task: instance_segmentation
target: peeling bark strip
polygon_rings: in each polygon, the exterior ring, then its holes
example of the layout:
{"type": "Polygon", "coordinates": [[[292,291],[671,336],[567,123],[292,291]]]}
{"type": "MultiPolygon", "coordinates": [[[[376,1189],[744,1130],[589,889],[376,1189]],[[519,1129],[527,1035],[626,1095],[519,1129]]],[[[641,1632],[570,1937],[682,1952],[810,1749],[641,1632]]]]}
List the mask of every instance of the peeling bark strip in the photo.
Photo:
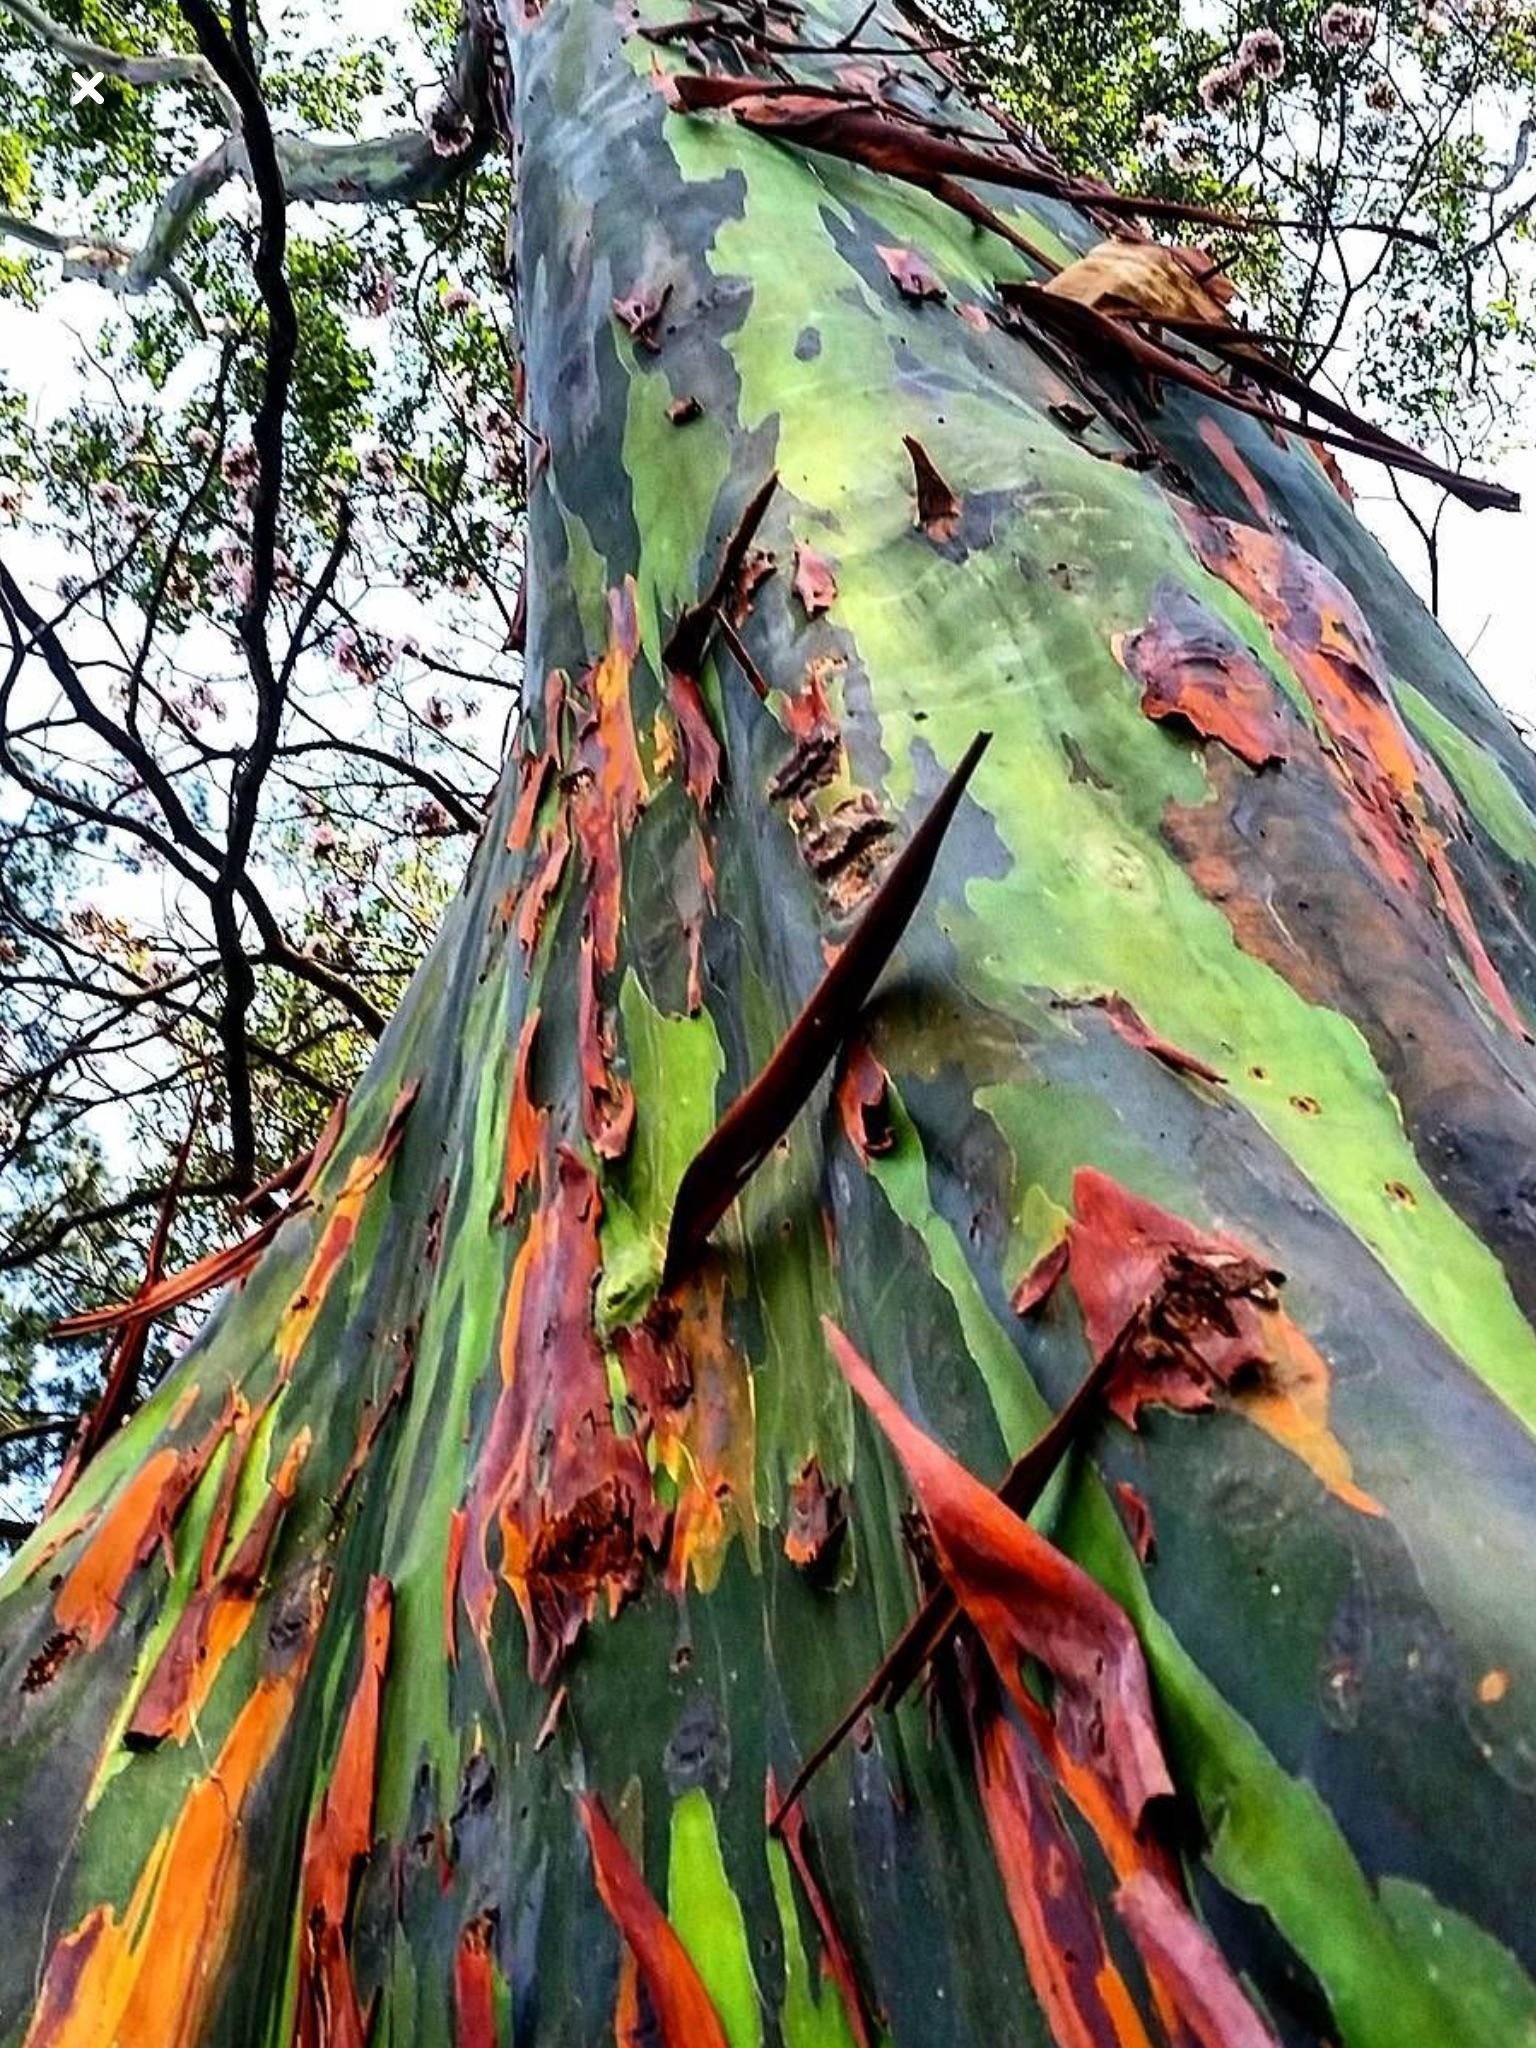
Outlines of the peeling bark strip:
{"type": "Polygon", "coordinates": [[[1115,1894],[1115,1906],[1129,1929],[1147,1967],[1170,1991],[1180,2018],[1198,2048],[1277,2048],[1276,2039],[1244,1996],[1214,1942],[1171,1891],[1149,1870],[1128,1877],[1115,1894]]]}
{"type": "Polygon", "coordinates": [[[907,434],[903,439],[913,467],[916,491],[916,522],[934,543],[943,544],[953,539],[960,528],[963,510],[961,502],[946,482],[920,441],[907,434]]]}
{"type": "Polygon", "coordinates": [[[1330,1374],[1325,1361],[1279,1304],[1276,1287],[1282,1276],[1231,1236],[1204,1232],[1132,1194],[1101,1173],[1084,1167],[1074,1178],[1074,1211],[1063,1248],[1053,1248],[1019,1290],[1038,1299],[1067,1274],[1082,1313],[1085,1335],[1100,1367],[1114,1361],[1105,1396],[1110,1409],[1131,1429],[1148,1404],[1190,1411],[1230,1406],[1302,1460],[1334,1495],[1363,1514],[1380,1515],[1380,1504],[1354,1484],[1351,1458],[1328,1425],[1330,1374]]]}
{"type": "Polygon", "coordinates": [[[902,853],[897,858],[839,954],[755,1082],[737,1100],[683,1174],[675,1201],[662,1280],[663,1290],[679,1276],[809,1096],[896,946],[925,888],[945,832],[991,735],[978,734],[902,853]]]}
{"type": "Polygon", "coordinates": [[[719,615],[733,607],[756,535],[778,486],[777,472],[771,472],[751,496],[723,550],[713,582],[700,602],[681,611],[663,648],[663,663],[669,672],[698,682],[710,637],[719,615]]]}
{"type": "Polygon", "coordinates": [[[1072,1788],[1105,1836],[1108,1855],[1140,1863],[1135,1845],[1148,1804],[1173,1792],[1159,1743],[1142,1653],[1126,1615],[1085,1573],[915,1427],[840,1331],[827,1324],[827,1336],[840,1370],[895,1450],[927,1518],[946,1585],[984,1644],[1008,1696],[1054,1761],[1070,1760],[1084,1776],[1072,1788]],[[1037,1658],[1054,1679],[1053,1709],[1048,1716],[1021,1681],[1020,1662],[1037,1658]]]}
{"type": "Polygon", "coordinates": [[[679,1938],[646,1887],[645,1881],[595,1794],[585,1794],[578,1799],[578,1810],[592,1856],[593,1879],[604,1905],[634,1959],[659,2031],[659,2048],[728,2048],[727,2038],[719,2016],[679,1938]]]}
{"type": "MultiPolygon", "coordinates": [[[[880,1704],[892,1711],[955,1626],[961,1610],[952,1590],[946,1584],[931,1591],[858,1695],[802,1763],[769,1826],[776,1831],[821,1767],[869,1710],[880,1704]]],[[[1054,1472],[1097,1414],[1099,1399],[1113,1365],[1113,1354],[1095,1366],[1041,1436],[1014,1462],[998,1490],[998,1498],[1018,1517],[1031,1513],[1054,1472]]],[[[824,1318],[823,1331],[841,1367],[845,1357],[857,1357],[843,1335],[824,1318]]]]}
{"type": "Polygon", "coordinates": [[[533,1178],[543,1146],[548,1115],[530,1099],[529,1069],[540,1020],[540,1009],[534,1005],[523,1022],[516,1047],[512,1093],[509,1110],[499,1219],[508,1223],[514,1218],[521,1192],[533,1178]]]}
{"type": "Polygon", "coordinates": [[[1084,999],[1081,1003],[1062,1001],[1060,1008],[1087,1007],[1100,1009],[1117,1035],[1136,1048],[1146,1052],[1176,1072],[1191,1075],[1215,1085],[1225,1083],[1226,1075],[1153,1031],[1132,1005],[1117,993],[1111,993],[1084,999]]]}
{"type": "Polygon", "coordinates": [[[1151,2048],[1147,2031],[1110,1953],[1080,1854],[1057,1809],[1052,1789],[998,1702],[975,1713],[976,1775],[981,1804],[1006,1898],[1033,1987],[1058,2048],[1151,2048]]]}
{"type": "Polygon", "coordinates": [[[364,1609],[361,1663],[330,1779],[310,1822],[303,1859],[294,2048],[364,2048],[371,2029],[373,2001],[365,2008],[360,1999],[347,1946],[353,1891],[357,1875],[373,1844],[372,1817],[380,1717],[392,1629],[393,1591],[387,1578],[369,1579],[364,1609]]]}

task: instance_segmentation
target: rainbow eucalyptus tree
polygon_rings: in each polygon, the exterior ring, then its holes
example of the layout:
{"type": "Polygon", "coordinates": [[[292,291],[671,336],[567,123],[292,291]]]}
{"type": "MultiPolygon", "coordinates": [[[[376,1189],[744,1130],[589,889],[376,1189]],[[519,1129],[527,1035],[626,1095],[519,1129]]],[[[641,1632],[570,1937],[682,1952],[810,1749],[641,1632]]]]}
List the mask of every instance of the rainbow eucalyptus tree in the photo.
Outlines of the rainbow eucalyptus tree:
{"type": "MultiPolygon", "coordinates": [[[[1535,774],[1499,715],[1352,515],[1326,442],[1412,468],[1415,456],[1307,394],[1230,322],[1218,276],[1148,236],[1149,210],[1061,175],[959,82],[925,23],[842,0],[668,10],[564,0],[499,22],[489,85],[516,156],[513,286],[531,463],[524,719],[463,892],[363,1081],[271,1221],[228,1252],[81,1321],[127,1346],[166,1303],[227,1285],[203,1338],[127,1428],[86,1436],[0,1601],[5,1819],[0,2029],[33,2048],[73,2043],[849,2044],[1513,2044],[1536,2040],[1536,1643],[1527,1578],[1536,1504],[1535,774]]],[[[239,110],[264,211],[263,286],[281,342],[281,179],[243,40],[192,0],[186,13],[239,110]]]]}

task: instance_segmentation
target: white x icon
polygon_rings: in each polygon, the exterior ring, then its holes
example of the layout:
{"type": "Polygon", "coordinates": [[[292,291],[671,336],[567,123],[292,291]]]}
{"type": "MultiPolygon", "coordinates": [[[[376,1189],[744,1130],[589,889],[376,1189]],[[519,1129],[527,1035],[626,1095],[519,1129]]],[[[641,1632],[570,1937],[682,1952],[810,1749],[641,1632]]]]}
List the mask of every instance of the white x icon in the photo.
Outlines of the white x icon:
{"type": "Polygon", "coordinates": [[[77,106],[87,99],[101,105],[102,74],[86,71],[73,74],[74,84],[71,96],[71,106],[77,106]]]}

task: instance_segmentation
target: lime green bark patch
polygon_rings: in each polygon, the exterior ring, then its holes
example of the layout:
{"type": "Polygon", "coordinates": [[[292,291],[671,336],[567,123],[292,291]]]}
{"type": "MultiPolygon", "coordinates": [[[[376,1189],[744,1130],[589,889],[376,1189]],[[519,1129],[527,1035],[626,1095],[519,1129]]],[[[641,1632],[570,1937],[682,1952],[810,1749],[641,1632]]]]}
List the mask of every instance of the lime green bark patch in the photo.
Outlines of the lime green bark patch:
{"type": "Polygon", "coordinates": [[[1400,706],[1411,725],[1432,750],[1475,819],[1510,858],[1536,869],[1536,824],[1515,785],[1495,756],[1470,738],[1408,682],[1394,678],[1394,690],[1400,706]]]}
{"type": "Polygon", "coordinates": [[[667,1912],[718,2013],[731,2048],[761,2048],[763,2034],[760,2000],[752,1967],[744,1914],[727,1878],[710,1800],[702,1789],[693,1788],[674,1803],[671,1816],[667,1912]]]}
{"type": "Polygon", "coordinates": [[[778,2020],[785,2048],[854,2048],[853,2037],[836,1987],[824,1977],[820,1999],[815,1994],[797,1917],[792,1876],[785,1851],[776,1840],[767,1843],[769,1873],[784,1946],[785,1970],[785,1996],[778,2020]]]}

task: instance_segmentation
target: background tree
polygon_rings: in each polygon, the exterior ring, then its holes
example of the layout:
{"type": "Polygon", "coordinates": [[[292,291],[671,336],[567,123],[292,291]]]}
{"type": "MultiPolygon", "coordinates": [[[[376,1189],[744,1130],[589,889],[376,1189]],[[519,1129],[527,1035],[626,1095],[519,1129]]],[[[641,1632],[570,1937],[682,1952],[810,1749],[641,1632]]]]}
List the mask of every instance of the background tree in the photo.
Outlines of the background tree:
{"type": "MultiPolygon", "coordinates": [[[[1531,2036],[1533,1646],[1523,1584],[1531,1469],[1532,763],[1336,492],[1313,437],[1494,506],[1498,487],[1447,473],[1314,391],[1229,316],[1222,279],[1140,231],[1190,208],[1078,179],[979,107],[925,27],[844,7],[644,18],[573,4],[507,17],[484,51],[496,121],[517,146],[512,278],[528,444],[526,715],[444,930],[329,1137],[243,1244],[74,1325],[130,1348],[150,1320],[222,1282],[240,1283],[127,1428],[88,1432],[0,1600],[0,1733],[14,1855],[0,1889],[0,2025],[23,2040],[844,2041],[1502,2042],[1531,2036]],[[843,1748],[820,1740],[877,1664],[843,1748]]],[[[236,630],[256,706],[290,636],[275,578],[296,367],[285,188],[249,21],[183,0],[190,35],[237,106],[260,217],[252,264],[265,320],[251,414],[251,586],[236,630]]],[[[228,775],[229,817],[264,750],[260,714],[228,775]]],[[[51,647],[12,596],[23,647],[51,647]]]]}

